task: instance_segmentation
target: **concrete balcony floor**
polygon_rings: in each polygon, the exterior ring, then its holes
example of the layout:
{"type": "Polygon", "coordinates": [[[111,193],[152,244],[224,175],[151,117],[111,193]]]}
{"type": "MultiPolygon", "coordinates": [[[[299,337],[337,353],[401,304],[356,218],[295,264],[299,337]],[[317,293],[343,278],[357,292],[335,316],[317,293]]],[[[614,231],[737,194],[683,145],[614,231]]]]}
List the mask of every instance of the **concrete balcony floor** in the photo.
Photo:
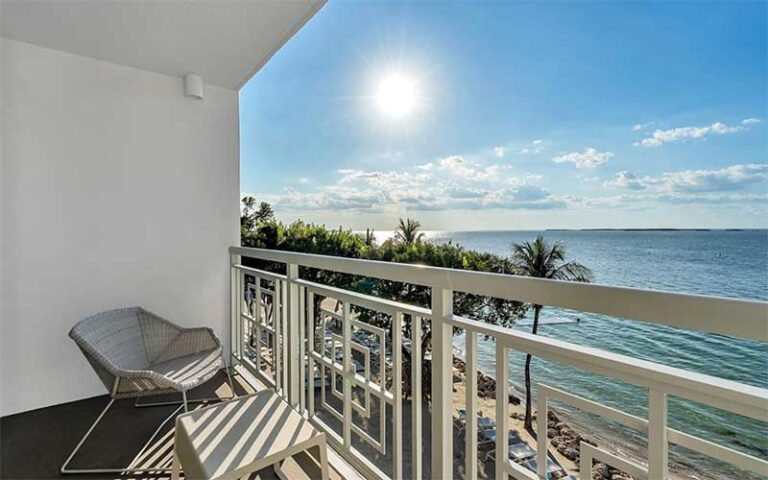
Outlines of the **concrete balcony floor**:
{"type": "MultiPolygon", "coordinates": [[[[0,418],[0,479],[6,480],[91,479],[95,480],[119,478],[157,480],[170,478],[170,474],[61,474],[60,469],[64,461],[110,399],[105,395],[0,418]]],[[[134,407],[135,399],[117,400],[70,464],[70,468],[120,468],[131,462],[158,426],[172,413],[176,406],[134,407]]],[[[140,462],[156,468],[169,468],[173,443],[173,421],[169,421],[158,434],[140,462]]],[[[281,469],[290,480],[316,479],[320,471],[311,456],[302,454],[286,461],[281,469]]],[[[228,397],[230,393],[225,374],[221,371],[218,376],[189,394],[190,400],[217,396],[228,397]]],[[[331,480],[359,478],[331,462],[331,480]],[[343,476],[338,470],[348,472],[343,476]]],[[[252,475],[249,479],[275,480],[279,479],[271,467],[252,475]]],[[[237,375],[234,383],[238,394],[252,393],[254,389],[237,375]]],[[[178,400],[178,396],[143,398],[142,402],[166,400],[171,401],[178,400]]]]}

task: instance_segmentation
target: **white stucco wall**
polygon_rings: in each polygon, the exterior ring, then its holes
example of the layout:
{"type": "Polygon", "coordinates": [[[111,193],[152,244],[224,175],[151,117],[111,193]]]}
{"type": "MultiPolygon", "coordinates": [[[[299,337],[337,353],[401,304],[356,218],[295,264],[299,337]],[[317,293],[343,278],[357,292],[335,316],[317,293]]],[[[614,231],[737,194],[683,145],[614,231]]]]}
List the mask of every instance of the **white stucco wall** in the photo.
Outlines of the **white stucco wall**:
{"type": "Polygon", "coordinates": [[[181,79],[51,50],[4,39],[2,53],[4,120],[4,167],[2,184],[2,293],[0,343],[0,416],[106,393],[67,334],[72,325],[84,316],[119,306],[140,305],[181,325],[210,325],[227,344],[228,301],[228,246],[238,243],[239,150],[238,92],[207,86],[203,102],[185,98],[181,79]]]}

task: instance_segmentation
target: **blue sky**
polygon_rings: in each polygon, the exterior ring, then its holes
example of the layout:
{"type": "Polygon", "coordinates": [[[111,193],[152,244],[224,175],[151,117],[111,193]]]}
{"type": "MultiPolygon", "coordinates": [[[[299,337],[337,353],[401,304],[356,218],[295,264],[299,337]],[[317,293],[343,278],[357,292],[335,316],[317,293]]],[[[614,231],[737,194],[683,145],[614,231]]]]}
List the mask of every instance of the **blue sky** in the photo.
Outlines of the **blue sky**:
{"type": "Polygon", "coordinates": [[[767,10],[767,2],[525,2],[454,2],[366,3],[335,0],[328,3],[240,92],[241,138],[241,192],[272,203],[280,220],[300,219],[356,229],[393,229],[399,216],[419,219],[426,229],[510,229],[628,227],[768,227],[767,10]],[[415,86],[415,107],[400,117],[389,115],[375,96],[384,80],[396,75],[415,86]]]}

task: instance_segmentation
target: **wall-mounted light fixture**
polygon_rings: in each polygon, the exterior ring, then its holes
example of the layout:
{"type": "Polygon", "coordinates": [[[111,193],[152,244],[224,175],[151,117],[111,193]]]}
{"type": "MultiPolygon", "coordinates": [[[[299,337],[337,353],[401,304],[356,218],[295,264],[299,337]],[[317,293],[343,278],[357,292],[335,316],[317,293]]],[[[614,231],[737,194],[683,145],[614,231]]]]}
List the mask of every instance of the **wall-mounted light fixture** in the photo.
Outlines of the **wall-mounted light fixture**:
{"type": "Polygon", "coordinates": [[[198,75],[189,73],[184,76],[184,86],[185,96],[201,100],[204,98],[204,84],[202,78],[198,75]]]}

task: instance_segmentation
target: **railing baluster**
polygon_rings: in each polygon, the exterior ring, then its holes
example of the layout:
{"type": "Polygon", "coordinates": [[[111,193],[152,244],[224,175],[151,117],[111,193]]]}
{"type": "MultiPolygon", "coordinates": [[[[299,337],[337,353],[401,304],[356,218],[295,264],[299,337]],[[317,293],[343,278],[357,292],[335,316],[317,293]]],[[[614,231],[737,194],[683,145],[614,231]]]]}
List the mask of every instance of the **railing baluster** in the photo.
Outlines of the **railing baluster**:
{"type": "Polygon", "coordinates": [[[649,393],[648,445],[649,477],[650,480],[667,480],[668,462],[667,419],[667,394],[662,392],[651,389],[649,393]]]}
{"type": "Polygon", "coordinates": [[[288,263],[286,267],[286,277],[285,288],[286,292],[285,305],[285,323],[284,354],[286,362],[284,366],[286,378],[285,382],[288,401],[292,406],[297,407],[301,402],[300,386],[302,379],[300,374],[301,358],[300,311],[300,286],[293,282],[299,279],[299,268],[298,264],[288,263]]]}
{"type": "Polygon", "coordinates": [[[256,310],[254,316],[255,320],[256,352],[255,362],[256,370],[261,376],[262,372],[261,368],[262,350],[262,334],[261,330],[262,322],[262,302],[261,279],[260,277],[255,277],[255,283],[256,287],[255,292],[255,300],[256,310]]]}
{"type": "Polygon", "coordinates": [[[465,439],[466,471],[465,478],[470,479],[477,479],[477,473],[477,387],[477,335],[473,330],[466,329],[465,376],[466,383],[465,388],[466,397],[465,404],[465,439]]]}
{"type": "Polygon", "coordinates": [[[239,301],[238,302],[238,317],[236,334],[237,338],[236,347],[237,350],[236,357],[242,359],[244,350],[243,346],[244,328],[244,320],[242,315],[245,289],[246,289],[245,276],[243,272],[238,272],[238,285],[237,283],[239,301]]]}
{"type": "MultiPolygon", "coordinates": [[[[353,373],[351,354],[351,334],[350,305],[347,301],[342,304],[343,312],[342,337],[343,361],[343,368],[344,374],[342,375],[343,385],[343,439],[345,448],[351,448],[351,431],[352,417],[351,394],[351,377],[353,373]]],[[[335,346],[332,350],[332,358],[335,358],[335,346]]],[[[335,384],[330,387],[335,389],[335,384]]]]}
{"type": "Polygon", "coordinates": [[[506,465],[509,457],[508,450],[509,409],[508,390],[508,349],[501,339],[496,339],[496,346],[496,443],[495,447],[496,465],[496,480],[508,480],[507,469],[506,465]]]}
{"type": "Polygon", "coordinates": [[[447,479],[453,477],[452,465],[453,461],[452,428],[452,337],[453,328],[450,322],[453,314],[453,290],[433,287],[431,292],[432,314],[432,387],[431,393],[432,405],[432,446],[431,459],[432,469],[431,474],[433,478],[447,479]]]}
{"type": "Polygon", "coordinates": [[[314,292],[308,291],[306,306],[307,326],[307,337],[309,354],[307,355],[308,373],[308,404],[309,416],[310,418],[314,417],[315,411],[314,405],[315,401],[314,397],[315,385],[314,362],[312,353],[315,351],[315,344],[314,325],[315,321],[314,310],[314,292]]]}
{"type": "MultiPolygon", "coordinates": [[[[402,319],[403,315],[402,312],[395,312],[393,319],[392,337],[393,383],[393,392],[394,396],[393,407],[393,480],[401,480],[403,477],[402,452],[403,433],[402,422],[402,319]]],[[[386,377],[385,372],[381,372],[382,384],[383,388],[386,377]]],[[[382,402],[385,411],[379,412],[382,419],[386,410],[386,405],[382,402]]],[[[386,352],[382,350],[381,355],[384,356],[386,352]]]]}
{"type": "Polygon", "coordinates": [[[290,300],[288,292],[288,280],[280,282],[281,296],[280,310],[281,314],[281,350],[282,374],[283,396],[288,399],[290,383],[290,379],[288,375],[290,371],[290,367],[288,355],[291,349],[289,335],[290,331],[289,324],[289,314],[290,308],[288,304],[290,300]]]}
{"type": "MultiPolygon", "coordinates": [[[[548,428],[548,400],[545,391],[537,386],[537,474],[542,478],[546,478],[548,452],[548,448],[547,444],[548,440],[547,432],[548,428]]],[[[591,474],[591,465],[590,467],[590,476],[591,474]]]]}
{"type": "MultiPolygon", "coordinates": [[[[240,301],[239,294],[237,287],[237,276],[239,272],[236,268],[232,267],[230,269],[230,291],[231,295],[230,312],[230,363],[234,363],[237,359],[237,352],[235,347],[236,343],[236,337],[238,329],[237,324],[242,321],[239,308],[238,306],[240,301]]],[[[230,265],[235,265],[240,263],[240,255],[230,255],[230,265]]]]}
{"type": "Polygon", "coordinates": [[[282,298],[280,281],[274,280],[274,286],[272,316],[273,322],[273,336],[272,363],[274,379],[276,387],[276,391],[284,396],[285,394],[283,389],[282,376],[281,334],[282,334],[282,298]]]}
{"type": "Polygon", "coordinates": [[[306,410],[306,364],[305,360],[306,354],[306,338],[305,334],[306,324],[306,309],[305,305],[306,291],[305,287],[299,287],[298,321],[299,327],[297,342],[299,346],[298,362],[297,366],[300,374],[298,385],[299,389],[300,411],[306,410]]]}
{"type": "Polygon", "coordinates": [[[412,315],[411,364],[411,389],[412,411],[412,422],[411,426],[413,443],[412,448],[412,476],[414,480],[420,480],[422,476],[423,452],[422,431],[422,371],[421,326],[422,318],[419,316],[412,315]]]}

